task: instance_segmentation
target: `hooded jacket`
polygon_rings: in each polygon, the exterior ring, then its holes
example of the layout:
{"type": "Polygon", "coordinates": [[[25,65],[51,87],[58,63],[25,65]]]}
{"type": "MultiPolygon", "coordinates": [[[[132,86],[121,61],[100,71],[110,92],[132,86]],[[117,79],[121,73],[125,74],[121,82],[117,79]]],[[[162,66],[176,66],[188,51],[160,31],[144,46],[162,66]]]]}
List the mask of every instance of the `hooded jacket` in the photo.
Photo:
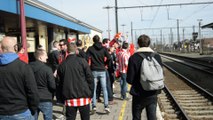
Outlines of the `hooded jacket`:
{"type": "Polygon", "coordinates": [[[94,43],[93,46],[89,47],[87,51],[88,60],[89,59],[91,59],[91,66],[90,66],[92,71],[105,71],[105,66],[107,63],[107,66],[111,58],[106,48],[102,46],[103,45],[99,42],[96,43],[94,43]],[[106,62],[105,60],[106,57],[106,62]]]}
{"type": "Polygon", "coordinates": [[[0,54],[0,115],[11,115],[18,114],[24,112],[28,109],[30,109],[32,115],[33,114],[37,111],[37,108],[39,101],[37,88],[33,72],[29,65],[28,65],[19,59],[18,60],[18,55],[14,53],[7,53],[3,54],[0,54]]]}
{"type": "Polygon", "coordinates": [[[41,102],[45,102],[52,101],[52,95],[54,92],[56,88],[55,84],[55,80],[53,74],[53,73],[50,67],[49,67],[40,61],[36,60],[35,62],[31,62],[30,64],[34,72],[35,77],[37,85],[39,97],[41,102]]]}

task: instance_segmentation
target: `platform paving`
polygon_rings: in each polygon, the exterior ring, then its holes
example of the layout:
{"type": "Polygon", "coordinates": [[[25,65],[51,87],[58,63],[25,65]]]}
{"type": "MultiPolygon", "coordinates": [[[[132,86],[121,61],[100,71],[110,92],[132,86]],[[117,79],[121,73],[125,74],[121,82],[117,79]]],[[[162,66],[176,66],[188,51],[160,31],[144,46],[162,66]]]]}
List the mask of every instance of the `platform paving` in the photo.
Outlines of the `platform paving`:
{"type": "MultiPolygon", "coordinates": [[[[131,95],[128,94],[128,96],[130,99],[128,101],[120,99],[120,87],[119,82],[115,82],[115,85],[114,92],[116,96],[114,99],[114,101],[118,104],[109,105],[110,109],[111,112],[108,114],[104,111],[104,107],[103,103],[98,103],[97,101],[97,112],[95,114],[91,114],[90,119],[93,120],[132,120],[131,109],[131,103],[132,103],[131,99],[131,95]]],[[[59,105],[54,105],[53,108],[53,119],[56,120],[65,120],[64,116],[63,115],[63,107],[59,105]]],[[[159,110],[159,106],[157,109],[157,116],[158,120],[162,120],[161,112],[159,110]]],[[[146,111],[144,110],[142,114],[142,120],[147,120],[146,117],[146,111]]],[[[76,120],[81,120],[79,112],[77,114],[76,120]]],[[[39,120],[43,120],[42,115],[40,112],[39,119],[39,120]]],[[[102,100],[103,102],[103,98],[101,98],[102,100]]]]}

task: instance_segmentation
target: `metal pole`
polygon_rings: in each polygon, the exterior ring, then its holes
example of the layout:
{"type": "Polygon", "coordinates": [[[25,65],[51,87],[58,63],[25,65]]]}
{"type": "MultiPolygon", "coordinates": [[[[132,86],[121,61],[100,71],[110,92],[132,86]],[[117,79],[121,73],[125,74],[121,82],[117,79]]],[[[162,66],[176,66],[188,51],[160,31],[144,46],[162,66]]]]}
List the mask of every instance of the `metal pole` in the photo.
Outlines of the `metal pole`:
{"type": "Polygon", "coordinates": [[[108,35],[109,40],[111,36],[110,34],[111,30],[110,29],[110,18],[109,9],[113,8],[114,7],[106,6],[108,7],[103,7],[103,9],[107,9],[108,17],[108,31],[107,29],[108,35]]]}
{"type": "Polygon", "coordinates": [[[195,26],[193,26],[193,34],[195,31],[195,26]]]}
{"type": "Polygon", "coordinates": [[[177,19],[177,35],[178,43],[178,47],[179,51],[181,47],[180,41],[180,37],[179,28],[179,19],[177,19]]]}
{"type": "Polygon", "coordinates": [[[162,30],[161,28],[160,33],[161,45],[161,51],[163,51],[163,38],[162,34],[162,30]]]}
{"type": "Polygon", "coordinates": [[[171,42],[173,45],[174,39],[174,37],[172,36],[174,36],[173,33],[172,28],[171,31],[171,42]]]}
{"type": "Polygon", "coordinates": [[[132,44],[134,44],[133,41],[133,22],[131,22],[131,34],[132,44]]]}
{"type": "Polygon", "coordinates": [[[201,23],[202,19],[198,19],[199,23],[199,38],[200,44],[199,43],[200,52],[199,50],[201,56],[203,53],[202,43],[201,36],[201,23]]]}
{"type": "Polygon", "coordinates": [[[170,44],[172,45],[173,44],[172,37],[172,28],[170,28],[170,44]]]}
{"type": "Polygon", "coordinates": [[[183,41],[185,38],[185,29],[183,27],[183,41]]]}
{"type": "Polygon", "coordinates": [[[25,18],[24,5],[24,0],[20,0],[19,3],[20,1],[20,14],[21,28],[21,37],[24,50],[25,49],[24,53],[27,57],[28,56],[27,51],[27,46],[26,48],[27,43],[26,38],[26,22],[25,18]]]}
{"type": "Polygon", "coordinates": [[[179,44],[180,40],[179,29],[179,19],[177,19],[177,36],[178,44],[178,48],[180,48],[179,44]]]}
{"type": "MultiPolygon", "coordinates": [[[[137,38],[138,40],[136,30],[135,32],[135,40],[138,41],[137,38]]],[[[136,43],[137,43],[137,42],[136,41],[136,43]]]]}
{"type": "Polygon", "coordinates": [[[117,0],[115,0],[115,16],[116,28],[116,35],[118,32],[118,13],[117,0]]]}
{"type": "MultiPolygon", "coordinates": [[[[108,37],[110,40],[110,20],[109,9],[108,9],[107,8],[108,16],[108,37]]],[[[108,7],[109,8],[109,5],[108,7]]]]}

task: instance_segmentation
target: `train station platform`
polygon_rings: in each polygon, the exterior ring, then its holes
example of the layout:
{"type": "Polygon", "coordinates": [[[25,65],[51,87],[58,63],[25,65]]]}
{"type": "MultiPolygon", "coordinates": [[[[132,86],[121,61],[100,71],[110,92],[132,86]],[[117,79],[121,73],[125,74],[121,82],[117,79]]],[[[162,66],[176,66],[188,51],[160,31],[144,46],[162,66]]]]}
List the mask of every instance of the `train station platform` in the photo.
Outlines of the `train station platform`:
{"type": "MultiPolygon", "coordinates": [[[[97,110],[95,114],[91,114],[90,119],[93,120],[132,120],[131,107],[132,101],[132,97],[129,93],[128,96],[129,100],[121,100],[120,97],[120,83],[116,81],[114,84],[115,86],[114,90],[115,96],[114,100],[115,104],[111,105],[109,105],[110,109],[111,112],[108,114],[104,111],[104,107],[103,103],[97,102],[97,110]]],[[[54,105],[53,108],[53,120],[65,120],[64,116],[63,115],[63,107],[59,105],[54,105]]],[[[157,106],[157,119],[159,120],[163,120],[163,119],[161,115],[161,111],[159,110],[159,106],[157,106]]],[[[145,109],[142,113],[142,120],[147,120],[146,116],[146,112],[145,109]]],[[[81,120],[79,112],[77,114],[76,120],[81,120]]],[[[41,113],[40,112],[39,120],[43,120],[43,117],[41,113]]],[[[103,102],[103,98],[101,98],[102,100],[103,102]]]]}

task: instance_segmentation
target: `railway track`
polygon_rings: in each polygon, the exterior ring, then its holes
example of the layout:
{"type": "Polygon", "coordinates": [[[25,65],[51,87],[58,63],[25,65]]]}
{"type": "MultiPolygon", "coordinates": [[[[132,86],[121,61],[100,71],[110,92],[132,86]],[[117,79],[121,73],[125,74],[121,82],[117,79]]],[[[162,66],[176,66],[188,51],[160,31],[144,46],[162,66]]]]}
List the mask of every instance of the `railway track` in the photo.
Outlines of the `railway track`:
{"type": "Polygon", "coordinates": [[[178,55],[165,53],[161,53],[161,55],[163,55],[165,57],[170,58],[170,57],[174,59],[174,58],[177,59],[178,59],[187,63],[189,63],[194,64],[191,66],[195,65],[201,67],[198,69],[202,69],[204,70],[213,72],[213,61],[209,60],[205,60],[197,58],[194,58],[182,56],[178,55]]]}
{"type": "Polygon", "coordinates": [[[198,64],[212,68],[213,68],[213,60],[207,59],[209,60],[205,59],[194,58],[190,57],[182,56],[174,54],[164,53],[159,53],[162,55],[170,56],[175,58],[184,59],[186,61],[188,61],[198,64]]]}
{"type": "Polygon", "coordinates": [[[167,65],[164,66],[168,69],[166,69],[165,72],[166,77],[165,80],[166,87],[162,91],[158,98],[159,98],[158,101],[165,120],[213,120],[213,95],[200,87],[192,82],[190,80],[178,73],[167,65]]]}
{"type": "Polygon", "coordinates": [[[213,66],[210,64],[206,62],[195,59],[185,57],[173,55],[169,55],[165,54],[167,55],[161,55],[162,57],[176,62],[183,64],[190,67],[194,68],[198,70],[200,70],[206,73],[211,74],[213,75],[213,66]]]}

